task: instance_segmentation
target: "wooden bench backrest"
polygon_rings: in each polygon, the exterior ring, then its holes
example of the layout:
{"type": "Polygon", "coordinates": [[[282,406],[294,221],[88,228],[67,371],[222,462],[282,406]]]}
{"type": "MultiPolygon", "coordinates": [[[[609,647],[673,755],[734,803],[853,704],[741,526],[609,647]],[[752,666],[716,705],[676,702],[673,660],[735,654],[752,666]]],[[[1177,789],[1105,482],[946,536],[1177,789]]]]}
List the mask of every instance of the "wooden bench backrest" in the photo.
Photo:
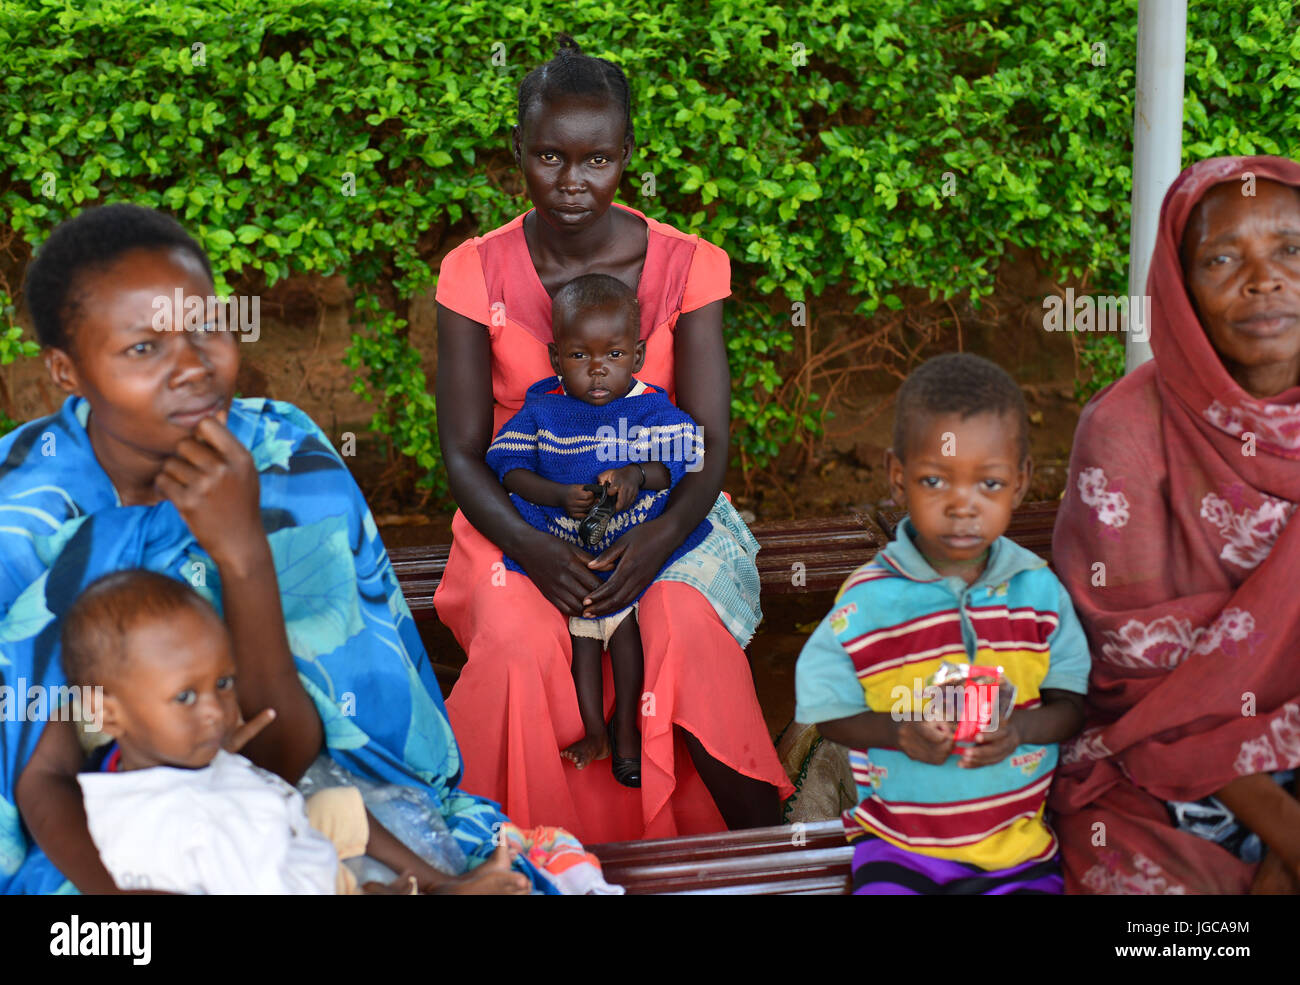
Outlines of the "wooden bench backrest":
{"type": "MultiPolygon", "coordinates": [[[[764,594],[814,594],[834,592],[852,572],[872,558],[891,538],[904,511],[884,508],[869,515],[863,512],[799,521],[761,522],[750,526],[761,547],[756,561],[764,594]]],[[[403,592],[417,622],[437,618],[432,599],[448,560],[449,544],[426,544],[393,549],[388,553],[403,592]]],[[[1006,535],[1051,563],[1051,538],[1058,502],[1025,503],[1014,515],[1006,535]]]]}

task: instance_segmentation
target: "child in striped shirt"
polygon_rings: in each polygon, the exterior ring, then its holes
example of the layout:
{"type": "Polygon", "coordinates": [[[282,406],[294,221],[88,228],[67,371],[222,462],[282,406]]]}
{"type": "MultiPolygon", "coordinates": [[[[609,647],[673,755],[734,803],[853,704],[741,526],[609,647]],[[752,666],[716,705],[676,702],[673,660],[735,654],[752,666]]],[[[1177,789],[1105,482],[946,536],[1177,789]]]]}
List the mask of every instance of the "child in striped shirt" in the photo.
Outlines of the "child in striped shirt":
{"type": "MultiPolygon", "coordinates": [[[[1023,396],[1013,380],[994,364],[970,354],[949,354],[930,360],[913,373],[899,390],[893,446],[886,458],[892,495],[908,512],[887,548],[847,579],[831,612],[810,637],[796,665],[797,721],[815,723],[824,737],[849,747],[860,803],[843,815],[849,837],[859,839],[853,861],[854,894],[1062,892],[1057,843],[1043,813],[1060,743],[1080,731],[1090,662],[1085,638],[1066,591],[1041,559],[1002,536],[1029,486],[1028,424],[1023,396]],[[1008,716],[998,716],[969,743],[956,743],[953,708],[924,683],[945,663],[1001,668],[1002,687],[1015,686],[1015,707],[1008,716]]],[[[964,706],[956,717],[975,717],[964,706]]]]}
{"type": "MultiPolygon", "coordinates": [[[[532,525],[598,557],[632,527],[662,514],[670,491],[690,470],[698,470],[703,455],[702,436],[690,416],[673,405],[664,391],[633,378],[645,359],[645,343],[639,339],[640,319],[636,294],[616,278],[593,273],[568,282],[553,298],[550,356],[557,378],[545,378],[530,386],[522,410],[504,425],[488,449],[486,460],[504,484],[521,516],[532,525]],[[615,500],[607,527],[593,538],[585,536],[581,524],[597,501],[587,485],[602,485],[615,500]]],[[[571,617],[572,669],[585,736],[561,752],[581,770],[594,760],[611,757],[614,777],[627,787],[641,786],[639,711],[643,677],[643,654],[635,604],[601,619],[571,617]],[[614,713],[607,729],[605,722],[601,657],[608,646],[615,690],[614,713]]],[[[706,517],[665,561],[665,569],[700,544],[712,528],[706,517]]],[[[607,578],[612,562],[594,570],[607,578]]],[[[506,568],[524,570],[505,556],[506,568]]]]}

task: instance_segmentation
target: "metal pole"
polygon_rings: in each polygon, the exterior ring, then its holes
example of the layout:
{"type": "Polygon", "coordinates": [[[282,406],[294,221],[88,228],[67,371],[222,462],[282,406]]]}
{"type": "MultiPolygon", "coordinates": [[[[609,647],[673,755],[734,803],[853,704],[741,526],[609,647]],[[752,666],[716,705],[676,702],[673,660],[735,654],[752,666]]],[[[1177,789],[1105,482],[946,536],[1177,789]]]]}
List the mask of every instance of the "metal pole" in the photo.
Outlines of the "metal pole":
{"type": "MultiPolygon", "coordinates": [[[[1129,298],[1145,295],[1148,271],[1156,237],[1160,206],[1164,195],[1180,171],[1186,40],[1187,0],[1140,0],[1139,8],[1130,239],[1129,298]]],[[[1126,337],[1126,373],[1152,357],[1149,334],[1128,333],[1126,337]]]]}

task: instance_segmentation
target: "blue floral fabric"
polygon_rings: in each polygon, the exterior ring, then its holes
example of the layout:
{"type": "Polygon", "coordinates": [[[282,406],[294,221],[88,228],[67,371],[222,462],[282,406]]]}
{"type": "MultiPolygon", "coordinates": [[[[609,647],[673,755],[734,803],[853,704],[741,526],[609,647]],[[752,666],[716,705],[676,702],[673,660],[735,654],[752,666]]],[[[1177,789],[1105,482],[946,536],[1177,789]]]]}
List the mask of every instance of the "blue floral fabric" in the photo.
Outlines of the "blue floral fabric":
{"type": "MultiPolygon", "coordinates": [[[[275,564],[289,643],[303,685],[319,710],[330,756],[356,774],[421,790],[444,817],[473,868],[492,854],[496,832],[506,820],[494,803],[458,791],[461,758],[430,663],[361,492],[319,428],[292,404],[260,399],[234,400],[227,427],[250,450],[259,474],[262,518],[275,564]]],[[[14,786],[50,715],[38,702],[33,714],[18,692],[47,694],[65,684],[59,661],[60,618],[80,592],[99,575],[124,568],[145,567],[191,583],[221,611],[222,596],[218,568],[196,542],[172,503],[125,507],[95,457],[85,428],[90,406],[71,396],[56,415],[26,424],[0,440],[0,892],[17,893],[74,891],[28,836],[14,804],[14,786]]],[[[543,892],[556,892],[546,879],[520,863],[543,892]]]]}

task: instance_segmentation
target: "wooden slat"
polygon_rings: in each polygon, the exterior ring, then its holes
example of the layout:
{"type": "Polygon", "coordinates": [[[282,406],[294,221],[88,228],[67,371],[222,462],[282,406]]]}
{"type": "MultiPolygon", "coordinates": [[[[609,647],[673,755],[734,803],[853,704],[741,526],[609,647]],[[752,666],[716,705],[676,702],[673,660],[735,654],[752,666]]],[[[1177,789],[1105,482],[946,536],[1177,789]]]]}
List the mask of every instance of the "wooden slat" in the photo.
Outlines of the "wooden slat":
{"type": "Polygon", "coordinates": [[[850,886],[853,848],[846,843],[835,849],[791,849],[783,852],[721,860],[700,860],[687,856],[677,863],[648,866],[605,866],[605,879],[625,887],[632,895],[680,894],[684,893],[783,894],[792,890],[806,892],[814,890],[844,894],[850,886]]]}
{"type": "Polygon", "coordinates": [[[1011,539],[1021,546],[1037,554],[1050,564],[1052,563],[1052,537],[1060,501],[1047,501],[1023,504],[1013,515],[1006,534],[1011,539]]]}
{"type": "MultiPolygon", "coordinates": [[[[905,512],[886,508],[877,511],[874,519],[864,513],[799,521],[755,523],[751,527],[761,546],[757,561],[763,592],[774,594],[809,594],[834,592],[851,573],[868,560],[887,543],[905,512]]],[[[432,598],[446,566],[449,544],[431,544],[391,549],[390,560],[416,621],[436,619],[432,598]]],[[[1058,502],[1025,503],[1013,516],[1006,535],[1051,563],[1051,539],[1058,502]]]]}
{"type": "Polygon", "coordinates": [[[773,594],[804,594],[834,592],[852,572],[865,563],[888,542],[884,534],[868,514],[859,512],[842,516],[794,521],[756,523],[750,526],[761,546],[757,561],[763,592],[773,594]]]}
{"type": "Polygon", "coordinates": [[[395,548],[389,551],[389,558],[403,593],[415,619],[419,621],[436,619],[436,612],[433,605],[433,596],[445,568],[450,548],[449,544],[429,544],[395,548]]]}
{"type": "Polygon", "coordinates": [[[844,831],[841,820],[832,820],[803,824],[798,828],[788,825],[719,832],[665,839],[605,843],[587,847],[607,864],[615,864],[634,858],[640,861],[671,861],[685,851],[698,858],[720,858],[735,855],[754,854],[793,847],[824,848],[843,843],[844,831]],[[797,835],[800,845],[793,844],[797,835]]]}
{"type": "Polygon", "coordinates": [[[845,842],[842,824],[836,820],[818,823],[745,830],[649,841],[613,843],[589,847],[601,860],[606,878],[627,888],[633,894],[843,894],[849,890],[852,847],[845,842]]]}
{"type": "MultiPolygon", "coordinates": [[[[763,591],[776,594],[799,594],[835,591],[849,574],[871,558],[888,540],[867,514],[859,513],[831,518],[815,518],[799,522],[753,524],[752,529],[761,546],[757,561],[763,591]]],[[[431,544],[395,548],[389,552],[390,560],[412,613],[417,621],[436,619],[432,597],[444,572],[449,552],[449,544],[431,544]]]]}

